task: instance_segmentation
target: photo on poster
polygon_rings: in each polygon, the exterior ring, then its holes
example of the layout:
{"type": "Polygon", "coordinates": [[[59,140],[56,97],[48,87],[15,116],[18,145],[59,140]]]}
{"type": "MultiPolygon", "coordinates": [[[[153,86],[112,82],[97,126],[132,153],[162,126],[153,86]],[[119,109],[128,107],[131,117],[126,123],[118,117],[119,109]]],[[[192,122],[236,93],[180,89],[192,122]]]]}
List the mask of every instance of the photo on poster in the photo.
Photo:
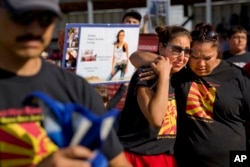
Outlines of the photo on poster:
{"type": "Polygon", "coordinates": [[[67,34],[68,32],[67,37],[68,37],[67,42],[67,47],[70,48],[75,48],[79,46],[79,27],[72,27],[68,29],[67,34]]]}
{"type": "Polygon", "coordinates": [[[149,3],[148,9],[149,17],[149,30],[150,32],[154,32],[155,27],[159,25],[166,25],[167,13],[167,1],[169,0],[150,0],[149,3]]]}
{"type": "Polygon", "coordinates": [[[64,44],[62,48],[64,49],[62,65],[62,67],[68,69],[75,70],[76,66],[78,53],[79,45],[79,41],[80,29],[79,25],[75,24],[73,24],[66,28],[64,36],[64,40],[61,39],[61,41],[64,41],[64,44]]]}
{"type": "Polygon", "coordinates": [[[66,24],[66,32],[68,32],[67,37],[65,44],[66,47],[64,56],[64,60],[65,68],[75,68],[75,73],[85,78],[89,83],[98,84],[103,83],[107,83],[128,82],[134,73],[135,69],[129,60],[129,56],[138,49],[139,35],[139,25],[113,24],[66,24]],[[69,45],[69,39],[74,39],[70,33],[73,29],[78,28],[78,37],[76,43],[78,45],[73,46],[69,45]]]}
{"type": "Polygon", "coordinates": [[[75,68],[76,66],[77,59],[78,53],[78,48],[67,48],[66,52],[65,61],[65,67],[68,68],[75,68]]]}

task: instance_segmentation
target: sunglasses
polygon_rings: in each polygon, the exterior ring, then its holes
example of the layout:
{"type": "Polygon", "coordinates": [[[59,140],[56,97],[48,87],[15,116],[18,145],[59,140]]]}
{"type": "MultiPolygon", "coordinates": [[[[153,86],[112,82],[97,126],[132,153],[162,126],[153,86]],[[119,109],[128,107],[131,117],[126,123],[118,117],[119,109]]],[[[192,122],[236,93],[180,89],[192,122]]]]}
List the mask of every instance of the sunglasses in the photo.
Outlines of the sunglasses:
{"type": "Polygon", "coordinates": [[[15,14],[9,13],[10,15],[10,19],[17,24],[25,26],[29,25],[36,20],[42,28],[46,28],[47,27],[54,22],[55,18],[57,17],[54,13],[50,12],[24,12],[26,13],[19,14],[15,14]]]}
{"type": "Polygon", "coordinates": [[[191,34],[193,42],[195,40],[199,40],[197,41],[202,40],[214,41],[218,40],[218,34],[214,31],[210,31],[205,33],[203,32],[197,31],[193,31],[191,34]]]}
{"type": "Polygon", "coordinates": [[[179,55],[183,52],[182,51],[184,52],[184,56],[186,57],[190,57],[192,50],[191,48],[183,48],[179,46],[168,43],[165,43],[162,45],[167,46],[171,49],[171,53],[174,55],[179,55]]]}

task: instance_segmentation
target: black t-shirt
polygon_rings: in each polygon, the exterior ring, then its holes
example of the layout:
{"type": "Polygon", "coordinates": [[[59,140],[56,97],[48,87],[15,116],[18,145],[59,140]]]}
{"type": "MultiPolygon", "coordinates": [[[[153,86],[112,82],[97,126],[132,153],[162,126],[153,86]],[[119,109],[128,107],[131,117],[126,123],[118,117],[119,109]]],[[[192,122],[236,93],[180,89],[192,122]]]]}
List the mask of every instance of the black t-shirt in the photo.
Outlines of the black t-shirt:
{"type": "Polygon", "coordinates": [[[178,114],[177,127],[177,135],[175,149],[175,153],[180,167],[186,166],[203,167],[228,167],[229,165],[230,151],[245,151],[247,143],[246,136],[245,122],[250,120],[250,79],[247,77],[242,69],[226,62],[222,60],[222,61],[214,70],[211,74],[205,77],[197,77],[190,69],[184,70],[175,76],[174,80],[178,83],[180,81],[180,85],[176,86],[175,93],[176,97],[178,114]]]}
{"type": "Polygon", "coordinates": [[[173,88],[171,87],[169,91],[169,95],[168,106],[168,111],[166,111],[166,115],[163,120],[162,128],[156,128],[150,125],[146,118],[144,116],[138,104],[136,92],[138,87],[150,87],[157,81],[155,80],[145,81],[141,81],[138,75],[141,71],[141,68],[139,68],[132,77],[130,82],[124,107],[121,113],[120,121],[120,125],[118,130],[118,134],[119,138],[123,145],[125,149],[132,152],[146,155],[150,155],[164,153],[173,154],[173,147],[176,135],[176,106],[173,88]]]}
{"type": "MultiPolygon", "coordinates": [[[[38,74],[30,77],[21,77],[9,72],[0,69],[0,100],[1,98],[0,107],[0,125],[1,137],[0,142],[1,154],[8,153],[12,158],[11,162],[18,163],[14,165],[28,165],[35,164],[55,150],[57,150],[57,148],[48,138],[40,123],[43,117],[39,117],[39,112],[22,106],[22,102],[27,95],[34,91],[41,91],[55,99],[63,103],[70,102],[81,104],[98,115],[103,114],[105,110],[103,103],[100,97],[90,84],[85,80],[69,71],[63,70],[43,60],[42,67],[38,74]],[[28,118],[26,114],[34,114],[37,116],[30,117],[28,118]],[[24,163],[16,160],[21,158],[26,162],[24,163]]],[[[112,159],[122,151],[122,146],[117,137],[114,131],[112,131],[104,145],[103,150],[108,159],[112,159]]],[[[1,161],[7,162],[5,158],[1,156],[1,161]]]]}
{"type": "Polygon", "coordinates": [[[247,52],[241,55],[234,55],[229,52],[230,51],[225,51],[223,54],[223,59],[238,66],[242,68],[243,67],[249,62],[250,62],[250,52],[247,52]]]}

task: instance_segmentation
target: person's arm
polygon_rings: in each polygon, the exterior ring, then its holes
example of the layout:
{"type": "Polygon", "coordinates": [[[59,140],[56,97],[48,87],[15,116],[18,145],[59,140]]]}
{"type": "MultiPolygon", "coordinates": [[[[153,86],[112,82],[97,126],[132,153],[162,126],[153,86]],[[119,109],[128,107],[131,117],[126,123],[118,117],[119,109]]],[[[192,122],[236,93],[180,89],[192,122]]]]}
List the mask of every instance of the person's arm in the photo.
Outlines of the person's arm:
{"type": "Polygon", "coordinates": [[[57,151],[53,153],[49,156],[41,161],[37,166],[38,167],[63,167],[61,166],[69,167],[67,166],[74,167],[90,167],[91,165],[89,161],[86,160],[94,157],[94,153],[85,147],[79,146],[71,146],[73,147],[68,147],[57,151]]]}
{"type": "MultiPolygon", "coordinates": [[[[92,159],[94,157],[94,153],[85,147],[79,146],[74,146],[72,147],[68,147],[57,151],[52,154],[39,163],[36,167],[63,167],[61,166],[70,167],[91,167],[91,162],[86,160],[88,159],[92,159]]],[[[116,156],[116,157],[109,161],[109,167],[132,167],[132,166],[126,158],[124,153],[122,152],[116,156]]]]}
{"type": "Polygon", "coordinates": [[[158,76],[158,78],[156,82],[156,89],[155,91],[148,87],[138,87],[137,94],[137,98],[139,106],[145,117],[152,126],[156,127],[160,127],[167,110],[168,103],[169,80],[170,82],[170,73],[172,66],[169,59],[164,57],[160,56],[162,58],[158,59],[158,63],[152,63],[152,68],[154,71],[158,76]]]}
{"type": "MultiPolygon", "coordinates": [[[[137,68],[146,65],[151,65],[152,62],[157,62],[157,60],[160,56],[157,55],[157,54],[145,51],[136,51],[130,56],[130,60],[133,65],[137,68]]],[[[149,69],[144,69],[144,70],[140,75],[140,76],[142,80],[146,80],[155,79],[157,76],[151,68],[147,68],[149,69]]]]}
{"type": "Polygon", "coordinates": [[[122,83],[118,89],[117,90],[115,94],[108,102],[106,106],[107,110],[109,110],[115,107],[121,99],[126,91],[128,86],[128,83],[122,83]]]}
{"type": "Polygon", "coordinates": [[[134,67],[138,68],[139,67],[144,65],[148,65],[153,62],[154,62],[154,60],[159,56],[156,54],[151,52],[143,51],[137,51],[133,52],[130,56],[130,61],[134,67]]]}

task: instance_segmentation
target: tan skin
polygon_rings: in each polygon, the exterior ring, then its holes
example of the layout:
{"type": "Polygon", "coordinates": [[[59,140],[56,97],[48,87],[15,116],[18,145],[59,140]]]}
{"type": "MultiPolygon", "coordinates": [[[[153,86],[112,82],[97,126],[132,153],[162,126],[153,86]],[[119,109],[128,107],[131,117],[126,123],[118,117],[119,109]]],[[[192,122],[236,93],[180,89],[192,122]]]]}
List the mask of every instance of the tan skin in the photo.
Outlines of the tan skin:
{"type": "MultiPolygon", "coordinates": [[[[41,68],[41,64],[42,64],[40,56],[42,52],[49,44],[51,40],[53,31],[55,26],[56,16],[53,22],[48,26],[43,28],[39,25],[37,21],[33,21],[30,25],[22,26],[24,25],[19,25],[10,20],[7,12],[4,8],[0,8],[0,22],[1,20],[0,29],[0,68],[4,69],[11,72],[15,73],[20,76],[31,76],[37,74],[41,68]],[[42,36],[43,41],[36,40],[32,40],[19,42],[16,41],[16,38],[27,34],[31,34],[35,36],[42,36]]],[[[93,157],[93,152],[86,148],[81,146],[74,146],[62,149],[55,152],[43,160],[37,167],[64,167],[68,166],[75,167],[90,167],[90,163],[82,159],[88,159],[93,157]]],[[[108,163],[112,167],[131,167],[130,163],[126,160],[124,152],[119,154],[108,163]]]]}
{"type": "Polygon", "coordinates": [[[0,18],[1,22],[0,29],[0,37],[1,35],[0,44],[0,67],[4,69],[18,74],[24,76],[30,76],[36,74],[39,70],[41,66],[41,61],[39,57],[42,52],[50,42],[55,24],[51,24],[51,25],[45,28],[41,28],[37,22],[34,22],[28,26],[23,26],[16,24],[9,19],[6,9],[0,8],[0,18]],[[44,41],[43,42],[32,40],[34,41],[22,42],[16,42],[16,38],[27,34],[31,34],[42,37],[44,41]]]}
{"type": "Polygon", "coordinates": [[[228,43],[230,48],[230,53],[232,53],[234,55],[241,55],[245,53],[246,53],[247,39],[247,34],[243,32],[238,32],[234,34],[228,39],[228,43]]]}
{"type": "Polygon", "coordinates": [[[220,63],[221,59],[218,58],[218,50],[217,46],[213,46],[212,42],[204,42],[202,43],[198,42],[194,42],[192,49],[193,49],[193,52],[189,60],[189,65],[191,69],[196,75],[201,76],[206,76],[210,74],[218,65],[220,63]]]}
{"type": "Polygon", "coordinates": [[[72,146],[74,147],[69,147],[56,152],[52,154],[41,162],[37,167],[70,167],[91,167],[91,164],[87,161],[82,160],[85,159],[90,159],[95,156],[94,155],[89,149],[79,146],[72,146]]]}
{"type": "Polygon", "coordinates": [[[167,105],[166,101],[168,100],[168,96],[165,95],[168,95],[164,92],[168,92],[170,74],[171,68],[172,66],[170,62],[169,58],[164,58],[162,55],[155,64],[155,62],[151,64],[151,66],[153,70],[158,76],[157,85],[157,89],[155,93],[152,89],[151,89],[147,87],[139,87],[137,91],[137,100],[141,110],[143,113],[145,117],[152,126],[156,127],[160,127],[162,123],[162,121],[166,112],[167,105]]]}
{"type": "MultiPolygon", "coordinates": [[[[163,56],[158,56],[156,60],[151,64],[151,68],[153,71],[158,77],[156,84],[157,88],[155,92],[151,88],[145,87],[139,87],[137,91],[137,99],[141,110],[148,121],[152,126],[156,127],[160,127],[165,114],[166,114],[167,105],[166,101],[168,101],[168,94],[166,93],[169,89],[169,81],[172,73],[178,72],[187,64],[188,58],[184,56],[184,53],[182,52],[178,55],[172,54],[170,47],[167,47],[160,43],[159,46],[159,53],[163,56]]],[[[190,48],[190,39],[186,36],[179,36],[175,38],[169,43],[180,46],[183,48],[190,48]]],[[[148,72],[151,73],[151,71],[148,72]]]]}
{"type": "Polygon", "coordinates": [[[125,16],[123,23],[126,24],[138,24],[139,26],[140,23],[141,22],[133,17],[129,16],[127,16],[126,18],[125,16]]]}
{"type": "Polygon", "coordinates": [[[139,50],[134,52],[130,55],[130,57],[129,58],[131,63],[132,63],[133,66],[137,68],[143,65],[147,65],[154,61],[156,58],[157,60],[158,55],[157,54],[145,51],[141,51],[139,50]]]}

